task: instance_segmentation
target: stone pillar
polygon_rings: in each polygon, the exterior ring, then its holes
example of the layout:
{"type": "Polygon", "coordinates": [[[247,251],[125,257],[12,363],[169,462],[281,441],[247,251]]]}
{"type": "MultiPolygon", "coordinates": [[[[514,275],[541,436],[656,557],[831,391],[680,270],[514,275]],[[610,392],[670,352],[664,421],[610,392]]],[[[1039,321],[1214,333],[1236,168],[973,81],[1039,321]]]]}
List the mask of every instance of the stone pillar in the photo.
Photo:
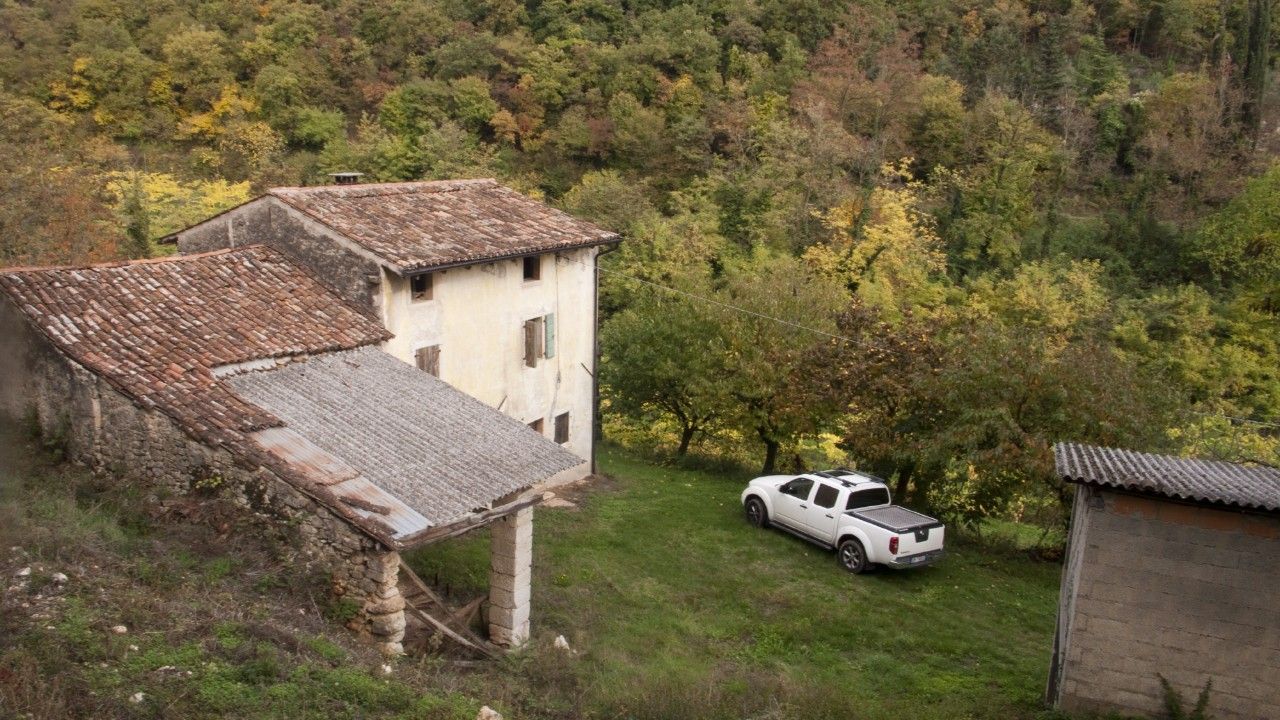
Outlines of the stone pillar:
{"type": "Polygon", "coordinates": [[[513,647],[523,644],[529,638],[529,628],[533,527],[533,508],[525,508],[504,517],[492,524],[489,625],[490,640],[496,644],[513,647]]]}
{"type": "Polygon", "coordinates": [[[366,575],[368,592],[363,610],[369,621],[369,629],[380,644],[384,655],[403,655],[402,642],[405,636],[406,620],[404,612],[405,602],[398,589],[399,565],[400,559],[397,551],[377,552],[366,552],[366,575]]]}

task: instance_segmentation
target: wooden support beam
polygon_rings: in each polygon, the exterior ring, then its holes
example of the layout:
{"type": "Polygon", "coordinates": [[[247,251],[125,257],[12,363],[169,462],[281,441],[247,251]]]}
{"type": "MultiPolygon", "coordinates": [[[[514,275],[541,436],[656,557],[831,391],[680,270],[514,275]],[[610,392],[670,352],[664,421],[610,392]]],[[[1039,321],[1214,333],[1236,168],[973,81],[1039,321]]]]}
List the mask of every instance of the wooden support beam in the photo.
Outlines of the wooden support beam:
{"type": "Polygon", "coordinates": [[[494,660],[501,656],[501,652],[491,647],[486,643],[473,641],[456,632],[445,624],[419,608],[411,605],[406,605],[406,610],[430,625],[446,636],[465,647],[472,649],[494,660]]]}
{"type": "Polygon", "coordinates": [[[484,511],[475,513],[459,521],[446,525],[434,527],[403,539],[399,542],[402,548],[415,547],[455,537],[488,524],[500,518],[520,510],[541,504],[556,496],[551,492],[546,492],[522,499],[484,511]]]}
{"type": "Polygon", "coordinates": [[[469,627],[472,620],[480,608],[483,602],[487,600],[487,595],[481,595],[455,611],[451,614],[450,619],[457,626],[465,628],[469,627]]]}
{"type": "Polygon", "coordinates": [[[456,612],[452,612],[442,598],[434,591],[401,559],[400,570],[413,586],[443,613],[448,613],[448,620],[440,620],[425,610],[411,603],[406,602],[406,610],[430,625],[446,636],[462,645],[492,658],[500,657],[502,653],[500,649],[476,635],[465,624],[454,628],[449,628],[448,622],[456,622],[463,611],[475,612],[484,596],[456,612]]]}

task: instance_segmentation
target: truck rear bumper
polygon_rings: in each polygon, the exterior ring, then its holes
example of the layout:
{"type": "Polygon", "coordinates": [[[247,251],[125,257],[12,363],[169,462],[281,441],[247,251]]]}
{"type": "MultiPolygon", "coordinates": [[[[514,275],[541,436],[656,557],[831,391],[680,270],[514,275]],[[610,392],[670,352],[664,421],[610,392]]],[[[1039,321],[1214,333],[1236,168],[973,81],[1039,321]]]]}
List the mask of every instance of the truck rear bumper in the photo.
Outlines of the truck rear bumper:
{"type": "Polygon", "coordinates": [[[902,569],[920,567],[932,564],[943,557],[945,554],[945,550],[938,550],[898,557],[891,561],[883,564],[887,567],[894,569],[902,569]]]}

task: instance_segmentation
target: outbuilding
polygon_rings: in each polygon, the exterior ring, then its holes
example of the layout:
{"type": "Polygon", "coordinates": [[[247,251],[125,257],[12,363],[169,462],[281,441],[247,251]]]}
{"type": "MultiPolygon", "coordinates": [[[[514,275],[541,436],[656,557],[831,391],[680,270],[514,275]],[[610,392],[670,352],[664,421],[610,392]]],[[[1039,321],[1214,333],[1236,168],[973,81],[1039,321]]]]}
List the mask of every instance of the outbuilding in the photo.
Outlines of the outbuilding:
{"type": "Polygon", "coordinates": [[[1118,712],[1150,717],[1164,711],[1161,677],[1189,704],[1211,680],[1210,711],[1216,718],[1280,718],[1280,469],[1262,464],[1244,464],[1176,457],[1062,442],[1055,447],[1056,471],[1063,480],[1078,484],[1067,550],[1047,696],[1052,704],[1066,711],[1118,712]]]}
{"type": "MultiPolygon", "coordinates": [[[[584,474],[585,461],[560,445],[439,379],[393,357],[380,347],[393,337],[369,310],[345,300],[275,249],[254,245],[195,255],[84,267],[0,270],[0,415],[32,417],[46,436],[64,440],[70,459],[165,495],[217,493],[293,532],[311,564],[328,572],[335,593],[355,611],[350,625],[373,636],[389,654],[403,651],[406,599],[399,589],[403,573],[399,552],[492,523],[492,566],[488,612],[490,640],[500,645],[517,646],[529,637],[533,507],[544,499],[544,483],[565,473],[584,474]]],[[[439,623],[435,629],[477,649],[493,651],[465,636],[469,631],[439,623]]],[[[418,612],[421,622],[438,622],[427,612],[418,612]]]]}

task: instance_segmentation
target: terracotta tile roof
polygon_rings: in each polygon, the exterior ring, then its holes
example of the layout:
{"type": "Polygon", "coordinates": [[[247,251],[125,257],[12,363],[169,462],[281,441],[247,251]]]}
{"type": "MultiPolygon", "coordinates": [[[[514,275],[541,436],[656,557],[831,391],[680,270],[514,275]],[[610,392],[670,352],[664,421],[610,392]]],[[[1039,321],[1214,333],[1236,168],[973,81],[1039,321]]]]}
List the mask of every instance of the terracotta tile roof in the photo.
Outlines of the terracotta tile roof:
{"type": "Polygon", "coordinates": [[[268,193],[370,251],[401,273],[608,243],[618,240],[617,234],[577,219],[501,185],[492,179],[351,185],[272,189],[268,193]]]}
{"type": "Polygon", "coordinates": [[[1057,443],[1054,448],[1057,473],[1067,481],[1137,491],[1183,500],[1280,512],[1280,468],[1163,455],[1071,443],[1057,443]]]}
{"type": "Polygon", "coordinates": [[[273,415],[237,397],[212,371],[215,367],[260,359],[352,348],[382,341],[390,336],[380,324],[326,290],[317,280],[271,249],[255,246],[198,255],[89,267],[0,270],[0,287],[54,345],[144,407],[161,410],[198,439],[225,445],[240,441],[242,433],[281,424],[273,415]]]}

